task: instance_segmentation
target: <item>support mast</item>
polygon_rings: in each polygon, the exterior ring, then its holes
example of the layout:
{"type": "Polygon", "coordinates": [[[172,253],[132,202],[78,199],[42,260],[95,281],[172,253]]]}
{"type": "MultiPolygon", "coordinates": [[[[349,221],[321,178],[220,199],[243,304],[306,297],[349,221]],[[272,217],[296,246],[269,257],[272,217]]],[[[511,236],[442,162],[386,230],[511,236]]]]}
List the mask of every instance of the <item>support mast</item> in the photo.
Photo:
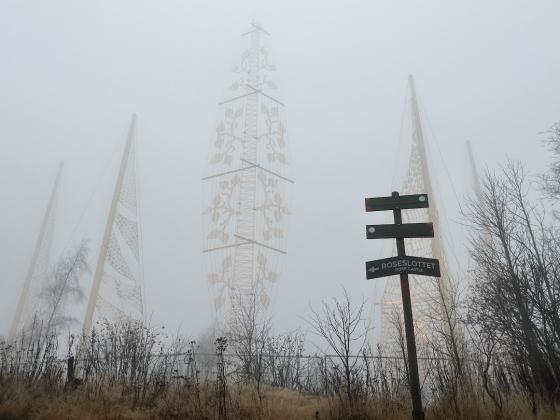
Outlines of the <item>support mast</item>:
{"type": "Polygon", "coordinates": [[[48,233],[54,223],[54,215],[56,203],[57,191],[63,168],[63,162],[60,162],[54,184],[43,220],[38,238],[36,242],[32,258],[27,273],[22,292],[20,296],[10,331],[10,337],[14,337],[17,333],[24,319],[24,313],[28,305],[30,291],[34,277],[36,276],[38,261],[42,257],[47,260],[44,262],[48,264],[48,259],[52,238],[48,233]],[[43,252],[47,255],[42,256],[43,252]]]}
{"type": "Polygon", "coordinates": [[[470,140],[466,140],[466,145],[471,173],[473,180],[473,184],[476,197],[480,200],[482,193],[482,189],[480,179],[480,177],[474,156],[470,140]]]}
{"type": "MultiPolygon", "coordinates": [[[[434,226],[434,238],[431,242],[431,249],[433,258],[440,260],[440,265],[441,277],[438,282],[438,286],[441,302],[445,310],[449,302],[449,293],[448,274],[445,257],[442,246],[443,242],[441,234],[441,225],[439,219],[436,200],[433,191],[426,151],[420,113],[416,93],[413,75],[409,75],[409,80],[411,95],[411,109],[413,124],[413,140],[418,145],[418,149],[424,189],[424,191],[418,191],[418,193],[426,192],[432,199],[432,203],[428,209],[428,219],[432,221],[434,226]]],[[[447,318],[447,313],[443,315],[447,318]]]]}
{"type": "MultiPolygon", "coordinates": [[[[411,238],[407,240],[407,249],[411,255],[427,258],[434,258],[440,261],[440,278],[427,277],[421,278],[415,275],[410,275],[410,282],[411,298],[416,309],[415,324],[420,353],[425,350],[424,344],[434,338],[434,333],[442,328],[445,334],[450,337],[455,335],[450,326],[454,324],[453,320],[454,314],[453,310],[450,306],[450,292],[449,277],[443,245],[441,225],[431,179],[419,107],[413,78],[411,74],[409,78],[410,94],[410,106],[412,129],[412,137],[411,148],[408,170],[402,189],[403,194],[411,194],[426,193],[431,199],[431,206],[426,209],[413,209],[403,214],[403,222],[408,223],[420,223],[428,220],[433,223],[434,231],[434,238],[429,242],[421,238],[411,238]],[[440,320],[445,325],[439,326],[433,325],[435,320],[440,320]]],[[[386,352],[395,355],[401,354],[402,344],[399,340],[398,329],[402,324],[402,318],[400,314],[401,298],[396,282],[388,280],[383,295],[381,306],[381,331],[380,342],[386,352]]],[[[453,339],[452,352],[456,353],[453,339]]]]}
{"type": "MultiPolygon", "coordinates": [[[[254,244],[239,238],[244,238],[255,241],[255,213],[256,173],[256,167],[246,162],[257,162],[258,108],[258,95],[248,95],[245,100],[245,108],[244,139],[242,143],[242,157],[241,166],[246,169],[240,172],[239,211],[239,216],[237,220],[236,241],[239,245],[235,254],[234,263],[233,287],[236,292],[235,299],[241,299],[251,293],[251,289],[253,285],[254,261],[254,244]]],[[[259,74],[260,36],[260,30],[256,29],[250,32],[251,44],[249,63],[249,70],[247,81],[249,86],[257,86],[259,74]]],[[[237,302],[239,306],[245,302],[237,302]]],[[[231,310],[236,310],[236,304],[231,310]]]]}
{"type": "Polygon", "coordinates": [[[82,336],[87,336],[91,331],[93,316],[98,300],[100,288],[111,239],[113,235],[113,230],[119,202],[123,188],[123,184],[128,165],[130,165],[130,152],[133,145],[136,116],[134,113],[131,118],[127,139],[121,162],[118,176],[106,225],[97,263],[83,324],[82,336]]]}

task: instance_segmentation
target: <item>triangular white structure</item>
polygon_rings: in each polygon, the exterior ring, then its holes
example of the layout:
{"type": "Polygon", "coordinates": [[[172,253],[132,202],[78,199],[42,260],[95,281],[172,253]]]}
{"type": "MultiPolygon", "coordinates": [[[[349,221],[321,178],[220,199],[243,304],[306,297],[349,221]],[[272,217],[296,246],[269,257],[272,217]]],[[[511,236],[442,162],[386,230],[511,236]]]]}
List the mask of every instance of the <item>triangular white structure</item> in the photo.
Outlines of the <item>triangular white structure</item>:
{"type": "MultiPolygon", "coordinates": [[[[433,339],[434,328],[446,330],[447,325],[436,325],[446,316],[444,308],[449,304],[449,279],[445,256],[442,246],[441,226],[438,211],[437,200],[434,196],[428,163],[420,115],[413,79],[410,75],[409,80],[411,96],[412,140],[408,172],[403,187],[399,192],[403,195],[410,194],[428,193],[430,207],[426,209],[417,209],[407,210],[402,212],[403,223],[411,223],[432,222],[434,226],[434,239],[405,239],[406,255],[439,259],[440,263],[441,278],[437,278],[409,275],[412,305],[414,314],[415,328],[417,343],[421,353],[422,345],[433,339]]],[[[397,277],[391,277],[387,281],[381,304],[381,319],[380,344],[384,353],[392,355],[402,355],[404,340],[404,331],[400,329],[402,313],[402,306],[400,284],[397,277]]]]}
{"type": "Polygon", "coordinates": [[[18,303],[10,331],[10,336],[13,337],[19,333],[22,329],[30,325],[35,317],[40,321],[43,307],[41,296],[42,289],[48,276],[48,271],[50,267],[50,255],[56,216],[56,207],[57,203],[58,187],[63,168],[62,161],[59,166],[55,181],[45,213],[39,234],[18,303]]]}
{"type": "Polygon", "coordinates": [[[143,320],[144,312],[144,306],[141,287],[142,281],[139,215],[137,202],[135,164],[135,148],[134,133],[136,116],[132,115],[127,139],[101,245],[83,324],[83,333],[87,335],[91,330],[93,322],[97,320],[106,320],[112,322],[117,322],[127,320],[143,320]]]}

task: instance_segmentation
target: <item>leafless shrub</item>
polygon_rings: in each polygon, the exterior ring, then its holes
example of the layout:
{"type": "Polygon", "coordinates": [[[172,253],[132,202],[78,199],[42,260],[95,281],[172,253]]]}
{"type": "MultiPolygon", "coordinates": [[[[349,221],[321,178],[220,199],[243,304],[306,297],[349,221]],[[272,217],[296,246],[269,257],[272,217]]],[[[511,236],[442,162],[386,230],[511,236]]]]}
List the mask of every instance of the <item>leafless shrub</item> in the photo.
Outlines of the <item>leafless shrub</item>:
{"type": "Polygon", "coordinates": [[[269,337],[266,344],[266,362],[268,381],[272,386],[294,389],[301,389],[302,387],[300,376],[301,376],[304,345],[304,334],[298,330],[292,333],[282,334],[273,337],[269,337]]]}
{"type": "Polygon", "coordinates": [[[333,298],[331,304],[323,301],[320,310],[311,309],[311,316],[307,321],[313,332],[325,341],[329,349],[335,353],[334,358],[327,358],[323,367],[327,386],[344,402],[348,404],[349,409],[352,409],[361,389],[359,382],[360,378],[358,367],[359,358],[351,355],[361,353],[365,345],[368,329],[364,317],[365,299],[354,306],[345,289],[343,289],[343,299],[333,298]]]}
{"type": "Polygon", "coordinates": [[[30,326],[22,331],[16,339],[0,342],[0,383],[17,382],[29,386],[42,382],[54,387],[62,380],[64,373],[64,364],[59,361],[59,344],[55,332],[47,333],[43,322],[40,322],[35,318],[30,326]]]}
{"type": "Polygon", "coordinates": [[[168,345],[164,345],[164,339],[169,339],[160,331],[149,328],[137,322],[130,321],[118,324],[112,324],[99,322],[90,335],[83,341],[85,345],[78,353],[83,382],[89,385],[88,390],[93,398],[99,397],[105,386],[119,388],[122,398],[131,399],[134,404],[153,401],[165,392],[171,384],[174,373],[183,360],[182,353],[186,348],[185,340],[175,339],[168,345]]]}
{"type": "Polygon", "coordinates": [[[237,368],[235,373],[239,382],[255,384],[260,400],[261,390],[261,386],[265,377],[266,368],[265,357],[267,342],[271,333],[271,322],[267,315],[260,301],[260,293],[255,289],[250,293],[244,294],[237,296],[239,303],[235,305],[236,309],[231,315],[229,330],[227,334],[230,347],[235,355],[238,362],[237,368]]]}

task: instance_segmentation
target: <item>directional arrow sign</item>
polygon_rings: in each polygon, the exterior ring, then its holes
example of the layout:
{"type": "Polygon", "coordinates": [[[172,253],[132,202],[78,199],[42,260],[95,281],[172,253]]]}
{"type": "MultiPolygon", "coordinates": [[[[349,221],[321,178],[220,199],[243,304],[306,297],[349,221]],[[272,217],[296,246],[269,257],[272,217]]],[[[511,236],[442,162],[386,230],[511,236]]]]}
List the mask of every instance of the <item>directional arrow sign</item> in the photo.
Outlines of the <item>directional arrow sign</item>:
{"type": "Polygon", "coordinates": [[[402,257],[393,257],[366,262],[366,275],[367,279],[371,279],[404,273],[435,277],[440,277],[440,268],[438,259],[433,259],[410,256],[404,256],[402,257]]]}
{"type": "Polygon", "coordinates": [[[429,206],[427,194],[419,194],[415,195],[402,195],[395,197],[391,196],[383,197],[366,198],[365,201],[366,212],[377,211],[381,211],[401,209],[429,208],[429,206]]]}
{"type": "Polygon", "coordinates": [[[433,224],[431,223],[410,223],[406,224],[392,224],[370,225],[366,225],[366,233],[367,239],[377,239],[400,238],[429,238],[434,237],[433,224]]]}

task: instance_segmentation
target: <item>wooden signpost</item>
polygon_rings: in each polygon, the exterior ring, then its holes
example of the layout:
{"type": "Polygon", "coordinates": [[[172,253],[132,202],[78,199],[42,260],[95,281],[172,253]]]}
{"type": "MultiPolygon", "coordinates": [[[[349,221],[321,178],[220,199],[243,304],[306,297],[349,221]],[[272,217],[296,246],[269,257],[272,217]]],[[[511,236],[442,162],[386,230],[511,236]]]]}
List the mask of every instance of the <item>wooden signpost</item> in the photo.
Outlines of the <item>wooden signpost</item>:
{"type": "Polygon", "coordinates": [[[406,209],[425,208],[429,207],[427,194],[411,195],[400,196],[398,192],[393,192],[391,196],[385,197],[365,198],[366,212],[392,210],[394,215],[394,224],[374,225],[366,226],[366,239],[384,239],[395,238],[397,247],[397,257],[388,258],[366,262],[366,279],[371,279],[399,274],[400,278],[409,368],[409,382],[411,393],[413,409],[412,420],[423,420],[424,416],[421,395],[412,310],[408,274],[412,274],[436,277],[440,277],[439,261],[434,259],[406,256],[404,238],[430,238],[434,236],[432,223],[415,223],[403,224],[401,210],[406,209]]]}

